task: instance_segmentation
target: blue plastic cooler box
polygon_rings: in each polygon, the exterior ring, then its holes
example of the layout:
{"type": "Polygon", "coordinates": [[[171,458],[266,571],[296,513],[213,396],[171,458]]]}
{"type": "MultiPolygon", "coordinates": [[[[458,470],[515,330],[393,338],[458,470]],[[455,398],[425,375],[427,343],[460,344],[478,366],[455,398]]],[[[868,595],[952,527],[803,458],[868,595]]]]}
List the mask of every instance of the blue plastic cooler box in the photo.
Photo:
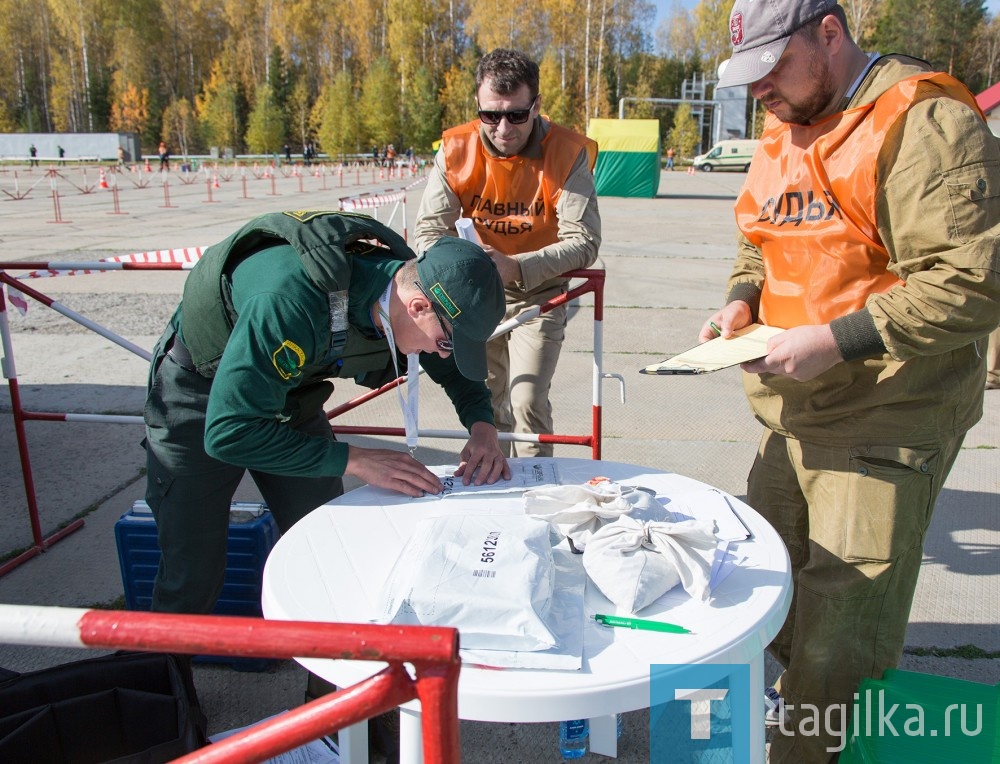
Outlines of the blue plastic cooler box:
{"type": "MultiPolygon", "coordinates": [[[[270,512],[263,503],[235,502],[231,505],[226,568],[223,590],[212,614],[219,615],[261,617],[261,593],[263,569],[267,556],[279,537],[278,528],[270,512]]],[[[153,585],[161,555],[153,515],[145,501],[139,500],[115,523],[115,534],[123,583],[126,609],[148,612],[151,608],[153,585]]],[[[226,656],[197,656],[197,661],[227,663],[242,671],[262,671],[274,664],[275,660],[258,658],[237,658],[226,656]]]]}

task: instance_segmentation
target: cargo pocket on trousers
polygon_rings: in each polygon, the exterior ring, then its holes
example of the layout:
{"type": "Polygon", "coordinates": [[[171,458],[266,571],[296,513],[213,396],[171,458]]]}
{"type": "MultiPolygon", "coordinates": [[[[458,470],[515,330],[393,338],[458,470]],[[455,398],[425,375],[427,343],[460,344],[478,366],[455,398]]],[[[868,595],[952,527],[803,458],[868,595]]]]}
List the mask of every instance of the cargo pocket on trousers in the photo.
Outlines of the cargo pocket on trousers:
{"type": "Polygon", "coordinates": [[[933,479],[939,455],[939,450],[903,448],[892,446],[871,446],[850,449],[848,486],[844,555],[845,559],[887,562],[922,543],[932,512],[933,479]]]}
{"type": "Polygon", "coordinates": [[[161,504],[168,493],[174,481],[174,476],[164,467],[151,448],[147,444],[147,483],[145,499],[153,513],[155,520],[161,504]]]}

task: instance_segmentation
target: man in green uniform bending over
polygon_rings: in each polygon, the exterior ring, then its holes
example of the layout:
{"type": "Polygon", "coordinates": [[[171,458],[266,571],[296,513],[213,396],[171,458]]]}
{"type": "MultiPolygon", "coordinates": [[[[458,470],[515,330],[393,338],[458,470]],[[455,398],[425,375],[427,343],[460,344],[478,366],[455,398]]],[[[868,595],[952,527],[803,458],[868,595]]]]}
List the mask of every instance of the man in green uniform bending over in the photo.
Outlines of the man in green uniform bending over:
{"type": "Polygon", "coordinates": [[[445,389],[469,434],[456,475],[466,483],[492,483],[511,472],[499,447],[488,391],[485,344],[505,312],[503,282],[489,257],[476,245],[448,236],[417,259],[400,236],[368,216],[323,211],[268,213],[249,222],[226,240],[209,248],[187,279],[181,303],[154,351],[145,410],[148,479],[146,497],[155,517],[162,554],[153,594],[153,611],[206,614],[213,609],[224,579],[230,503],[245,470],[249,470],[282,533],[314,508],[341,494],[344,474],[412,496],[441,491],[437,476],[404,451],[359,447],[335,441],[322,407],[334,387],[328,378],[350,378],[374,388],[396,378],[400,355],[417,354],[427,374],[445,389]]]}

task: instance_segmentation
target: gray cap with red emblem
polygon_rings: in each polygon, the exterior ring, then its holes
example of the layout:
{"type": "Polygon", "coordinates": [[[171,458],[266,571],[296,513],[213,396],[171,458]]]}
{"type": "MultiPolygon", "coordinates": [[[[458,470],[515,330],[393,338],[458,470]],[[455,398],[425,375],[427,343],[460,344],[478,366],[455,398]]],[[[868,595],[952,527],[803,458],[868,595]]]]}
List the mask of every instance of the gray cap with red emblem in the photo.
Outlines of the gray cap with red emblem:
{"type": "Polygon", "coordinates": [[[836,0],[736,0],[731,13],[729,22],[733,53],[732,57],[720,69],[721,73],[717,88],[750,84],[762,78],[770,72],[782,54],[792,34],[809,22],[826,14],[837,5],[836,0]]]}

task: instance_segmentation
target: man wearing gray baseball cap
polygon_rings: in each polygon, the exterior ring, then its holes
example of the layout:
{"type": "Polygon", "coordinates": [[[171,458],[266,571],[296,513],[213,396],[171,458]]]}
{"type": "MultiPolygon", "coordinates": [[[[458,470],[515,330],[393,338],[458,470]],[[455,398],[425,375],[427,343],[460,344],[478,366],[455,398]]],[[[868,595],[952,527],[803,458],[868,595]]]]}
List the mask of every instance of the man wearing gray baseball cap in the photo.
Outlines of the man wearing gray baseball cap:
{"type": "Polygon", "coordinates": [[[748,501],[775,526],[789,548],[795,595],[786,622],[768,649],[785,670],[770,697],[781,732],[773,737],[768,760],[798,764],[833,761],[844,745],[860,681],[880,675],[899,660],[922,556],[922,545],[936,501],[968,430],[982,417],[986,339],[1000,319],[1000,150],[970,92],[958,81],[908,56],[865,54],[850,37],[843,9],[831,0],[737,0],[728,21],[734,54],[722,72],[719,87],[747,85],[768,111],[764,132],[735,207],[740,236],[726,304],[702,325],[702,341],[758,322],[787,330],[770,340],[766,357],[743,365],[748,402],[765,429],[748,482],[748,501]]]}

